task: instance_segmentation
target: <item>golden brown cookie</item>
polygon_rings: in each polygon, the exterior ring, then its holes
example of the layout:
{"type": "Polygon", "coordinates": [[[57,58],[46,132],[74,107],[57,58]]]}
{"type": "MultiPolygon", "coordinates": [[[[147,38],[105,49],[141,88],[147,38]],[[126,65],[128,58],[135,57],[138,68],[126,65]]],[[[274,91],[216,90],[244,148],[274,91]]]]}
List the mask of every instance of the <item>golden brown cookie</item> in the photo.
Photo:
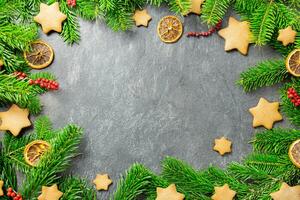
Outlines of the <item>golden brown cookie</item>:
{"type": "Polygon", "coordinates": [[[288,26],[287,28],[279,30],[279,34],[277,40],[282,42],[283,45],[286,46],[289,44],[294,43],[295,41],[295,37],[296,39],[297,32],[293,30],[291,26],[288,26]]]}
{"type": "Polygon", "coordinates": [[[143,26],[148,27],[148,24],[152,18],[148,13],[146,9],[142,10],[136,10],[133,16],[133,18],[135,22],[136,26],[143,26]]]}
{"type": "Polygon", "coordinates": [[[108,190],[108,187],[112,184],[112,180],[109,178],[108,174],[97,174],[96,178],[93,181],[93,182],[96,186],[96,189],[99,190],[108,190]]]}
{"type": "Polygon", "coordinates": [[[199,15],[201,14],[201,6],[204,2],[206,0],[191,0],[191,9],[189,13],[187,14],[192,13],[199,15]]]}
{"type": "Polygon", "coordinates": [[[233,200],[234,196],[235,198],[236,193],[235,191],[230,189],[228,185],[229,184],[226,184],[221,187],[214,187],[215,191],[214,195],[210,198],[212,198],[212,200],[233,200]]]}
{"type": "Polygon", "coordinates": [[[40,6],[40,11],[38,15],[34,17],[34,21],[40,24],[41,24],[43,32],[46,34],[53,30],[53,31],[60,32],[62,31],[62,25],[63,21],[68,17],[60,11],[59,8],[59,3],[57,2],[54,3],[48,6],[47,4],[41,3],[40,6]]]}
{"type": "Polygon", "coordinates": [[[251,35],[249,23],[246,21],[241,22],[232,17],[229,18],[229,24],[227,28],[221,29],[218,33],[221,37],[225,39],[225,51],[229,51],[235,49],[236,49],[241,53],[244,55],[247,55],[248,51],[249,44],[251,43],[251,35]]]}
{"type": "Polygon", "coordinates": [[[3,188],[4,182],[5,181],[0,180],[0,196],[4,196],[3,188]]]}
{"type": "Polygon", "coordinates": [[[263,126],[268,129],[272,129],[274,122],[279,121],[280,121],[283,119],[281,115],[278,110],[279,108],[279,102],[273,102],[271,103],[266,100],[267,99],[261,98],[260,99],[257,105],[257,106],[254,107],[249,109],[249,111],[253,116],[253,127],[263,126]]]}
{"type": "Polygon", "coordinates": [[[156,192],[157,190],[157,195],[156,200],[183,200],[185,196],[185,195],[178,192],[177,192],[175,184],[172,184],[170,185],[166,188],[157,187],[156,192]]]}
{"type": "Polygon", "coordinates": [[[28,109],[22,109],[17,106],[18,105],[13,104],[8,111],[4,112],[0,112],[0,130],[5,131],[10,131],[14,136],[18,136],[18,135],[23,128],[28,127],[32,124],[31,123],[28,118],[29,114],[29,113],[28,109]]]}
{"type": "Polygon", "coordinates": [[[291,187],[287,183],[283,182],[279,190],[276,192],[271,193],[270,196],[271,196],[273,200],[299,200],[300,198],[300,185],[291,187]]]}
{"type": "Polygon", "coordinates": [[[224,137],[219,138],[221,139],[215,139],[215,144],[213,148],[213,150],[218,151],[220,155],[224,155],[226,153],[230,153],[231,151],[232,142],[224,137]]]}
{"type": "Polygon", "coordinates": [[[57,184],[55,184],[50,187],[42,186],[42,192],[40,196],[39,195],[38,200],[59,200],[63,195],[63,193],[62,192],[58,190],[57,184]]]}

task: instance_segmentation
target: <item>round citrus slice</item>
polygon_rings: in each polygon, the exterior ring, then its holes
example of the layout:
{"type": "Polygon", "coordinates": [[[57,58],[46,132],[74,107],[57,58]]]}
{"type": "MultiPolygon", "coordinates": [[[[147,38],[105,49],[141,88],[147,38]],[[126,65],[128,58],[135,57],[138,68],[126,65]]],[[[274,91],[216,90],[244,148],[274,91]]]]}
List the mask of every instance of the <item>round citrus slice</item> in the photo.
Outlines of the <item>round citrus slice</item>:
{"type": "Polygon", "coordinates": [[[286,67],[289,72],[293,75],[299,77],[300,77],[300,49],[296,49],[294,50],[290,53],[286,59],[286,67]]]}
{"type": "Polygon", "coordinates": [[[40,140],[36,140],[26,145],[26,146],[24,150],[24,156],[25,160],[28,164],[32,166],[36,166],[38,163],[40,159],[45,152],[50,149],[50,144],[44,141],[40,140]]]}
{"type": "Polygon", "coordinates": [[[166,16],[162,18],[159,23],[157,29],[158,34],[161,40],[166,43],[173,43],[179,40],[179,39],[182,35],[183,31],[183,26],[181,22],[177,17],[173,16],[166,16]]]}
{"type": "Polygon", "coordinates": [[[290,159],[294,165],[298,167],[299,169],[300,167],[300,139],[299,139],[295,141],[294,141],[291,145],[289,149],[289,155],[290,159]]]}
{"type": "Polygon", "coordinates": [[[24,52],[24,57],[30,67],[36,69],[41,69],[45,68],[51,64],[53,60],[54,56],[54,53],[52,47],[48,44],[43,41],[39,40],[32,43],[29,51],[24,52]]]}

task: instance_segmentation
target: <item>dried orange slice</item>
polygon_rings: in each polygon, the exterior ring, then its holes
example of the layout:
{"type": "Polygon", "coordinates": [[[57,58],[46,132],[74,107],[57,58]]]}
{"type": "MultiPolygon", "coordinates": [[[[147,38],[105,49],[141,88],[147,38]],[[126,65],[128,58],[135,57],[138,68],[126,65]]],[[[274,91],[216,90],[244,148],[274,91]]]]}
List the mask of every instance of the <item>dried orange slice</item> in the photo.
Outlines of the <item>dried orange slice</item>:
{"type": "Polygon", "coordinates": [[[179,39],[182,35],[183,31],[183,26],[181,22],[177,17],[173,16],[164,16],[160,21],[157,28],[157,32],[161,40],[166,43],[173,43],[179,40],[179,39]]]}
{"type": "Polygon", "coordinates": [[[300,139],[299,139],[295,141],[291,144],[291,145],[289,149],[289,157],[293,164],[299,168],[300,168],[300,139]]]}
{"type": "Polygon", "coordinates": [[[54,53],[52,47],[48,44],[43,41],[39,40],[34,42],[31,45],[30,51],[28,51],[24,52],[24,57],[30,67],[36,69],[41,69],[45,68],[51,64],[53,60],[54,56],[54,53]]]}
{"type": "Polygon", "coordinates": [[[296,49],[294,50],[290,53],[286,59],[286,67],[289,72],[293,75],[299,77],[300,77],[300,49],[296,49]]]}
{"type": "Polygon", "coordinates": [[[40,159],[45,152],[50,149],[50,144],[42,140],[36,140],[26,145],[26,146],[24,150],[24,156],[25,160],[28,164],[32,166],[36,166],[38,163],[40,159]]]}

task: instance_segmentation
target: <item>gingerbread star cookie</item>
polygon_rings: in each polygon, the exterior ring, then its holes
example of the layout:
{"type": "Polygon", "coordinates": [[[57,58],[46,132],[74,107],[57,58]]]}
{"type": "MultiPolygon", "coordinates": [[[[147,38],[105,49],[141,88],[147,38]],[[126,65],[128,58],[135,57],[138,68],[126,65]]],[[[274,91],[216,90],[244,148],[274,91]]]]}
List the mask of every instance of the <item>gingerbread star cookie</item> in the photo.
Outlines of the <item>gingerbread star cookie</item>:
{"type": "Polygon", "coordinates": [[[108,174],[97,174],[96,178],[93,181],[93,182],[96,186],[96,189],[99,190],[108,190],[108,187],[112,184],[112,180],[109,178],[108,174]]]}
{"type": "Polygon", "coordinates": [[[189,13],[187,14],[192,13],[199,15],[201,14],[201,6],[205,0],[191,0],[191,9],[189,13]]]}
{"type": "Polygon", "coordinates": [[[232,142],[224,137],[219,138],[221,139],[215,139],[215,144],[213,148],[213,150],[218,151],[220,155],[224,155],[226,153],[230,153],[231,151],[232,142]]]}
{"type": "Polygon", "coordinates": [[[279,41],[281,41],[284,46],[286,46],[291,43],[294,43],[295,42],[295,38],[297,34],[297,32],[293,30],[291,26],[288,26],[287,28],[279,30],[279,35],[277,39],[279,41]]]}
{"type": "Polygon", "coordinates": [[[60,11],[59,8],[59,3],[57,2],[54,3],[48,6],[47,4],[41,3],[40,6],[40,11],[38,15],[34,17],[34,21],[40,24],[41,24],[43,32],[46,34],[51,31],[61,32],[62,30],[62,25],[63,21],[68,17],[60,11]]]}
{"type": "Polygon", "coordinates": [[[210,198],[212,198],[212,200],[233,200],[234,196],[235,198],[236,193],[235,191],[230,189],[228,185],[229,184],[226,184],[221,187],[214,187],[215,191],[214,195],[210,198]]]}
{"type": "Polygon", "coordinates": [[[4,183],[1,179],[0,182],[0,196],[3,196],[4,195],[3,188],[4,183]]]}
{"type": "Polygon", "coordinates": [[[148,13],[146,9],[142,10],[136,10],[133,16],[133,18],[135,22],[136,26],[143,26],[148,27],[148,24],[149,22],[152,18],[148,13]]]}
{"type": "Polygon", "coordinates": [[[300,198],[300,185],[292,187],[287,184],[288,183],[283,182],[281,186],[279,191],[271,193],[270,196],[271,196],[273,200],[299,200],[300,198]]]}
{"type": "Polygon", "coordinates": [[[50,187],[42,186],[42,192],[40,196],[39,195],[38,200],[59,200],[63,195],[63,193],[62,192],[58,190],[58,188],[56,184],[55,184],[50,187]]]}
{"type": "Polygon", "coordinates": [[[225,39],[225,51],[229,51],[235,49],[236,49],[241,53],[244,55],[247,55],[248,51],[249,44],[251,43],[251,35],[249,23],[246,21],[241,22],[232,17],[229,18],[229,24],[227,28],[221,29],[218,33],[221,37],[225,39]]]}
{"type": "Polygon", "coordinates": [[[267,99],[261,98],[260,99],[256,107],[250,108],[249,111],[253,116],[253,127],[263,126],[268,129],[272,129],[274,122],[279,121],[280,121],[283,119],[281,114],[280,114],[278,110],[279,108],[279,102],[273,102],[271,103],[266,100],[267,99]]]}
{"type": "Polygon", "coordinates": [[[157,190],[157,195],[156,200],[184,200],[185,195],[178,192],[177,192],[175,184],[172,184],[170,185],[166,188],[157,187],[156,192],[157,190]]]}
{"type": "Polygon", "coordinates": [[[17,106],[18,105],[12,105],[8,111],[4,112],[0,112],[0,130],[5,131],[10,131],[14,136],[18,136],[18,135],[23,128],[28,127],[32,124],[31,123],[28,118],[29,114],[29,113],[28,109],[22,109],[17,106]]]}

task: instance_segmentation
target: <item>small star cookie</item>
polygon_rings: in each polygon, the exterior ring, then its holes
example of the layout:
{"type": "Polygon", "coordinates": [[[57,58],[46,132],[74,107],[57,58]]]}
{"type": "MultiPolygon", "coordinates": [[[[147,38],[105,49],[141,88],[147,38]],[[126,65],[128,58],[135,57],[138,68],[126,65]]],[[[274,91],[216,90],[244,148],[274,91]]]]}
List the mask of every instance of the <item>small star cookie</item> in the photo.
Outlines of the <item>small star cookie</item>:
{"type": "Polygon", "coordinates": [[[112,183],[112,181],[109,177],[108,174],[102,174],[104,175],[99,174],[98,173],[96,177],[93,181],[93,182],[96,186],[96,189],[99,190],[108,190],[109,185],[113,184],[112,183]]]}
{"type": "Polygon", "coordinates": [[[229,18],[229,24],[227,28],[221,29],[218,33],[221,37],[225,39],[225,51],[229,51],[235,49],[236,49],[241,53],[244,55],[247,55],[248,51],[249,44],[251,43],[251,35],[249,23],[246,21],[241,22],[232,17],[229,18]]]}
{"type": "Polygon", "coordinates": [[[300,198],[300,185],[292,187],[287,184],[288,183],[283,182],[281,186],[279,191],[271,193],[270,196],[271,196],[273,200],[299,200],[300,198]]]}
{"type": "Polygon", "coordinates": [[[184,200],[185,195],[178,192],[177,192],[175,184],[172,184],[170,185],[166,188],[157,187],[156,192],[157,190],[157,195],[156,200],[184,200]]]}
{"type": "Polygon", "coordinates": [[[57,184],[55,184],[49,187],[43,186],[42,187],[42,192],[40,196],[39,195],[38,200],[59,200],[63,195],[63,193],[62,192],[58,190],[57,184]]]}
{"type": "Polygon", "coordinates": [[[0,130],[5,131],[10,131],[14,136],[18,136],[21,130],[22,129],[31,125],[31,123],[28,118],[29,114],[29,113],[28,109],[22,109],[17,106],[18,105],[13,104],[8,111],[4,112],[0,112],[0,130]]]}
{"type": "Polygon", "coordinates": [[[279,41],[281,41],[284,46],[286,46],[291,43],[294,43],[295,42],[295,38],[297,34],[297,32],[293,30],[291,26],[288,26],[287,28],[279,30],[279,35],[277,39],[279,41]]]}
{"type": "Polygon", "coordinates": [[[231,141],[226,139],[225,137],[221,137],[220,139],[215,139],[215,147],[214,145],[213,150],[218,151],[220,155],[224,155],[226,153],[230,153],[231,151],[232,142],[231,141]]]}
{"type": "Polygon", "coordinates": [[[4,196],[3,187],[4,183],[1,179],[0,181],[0,196],[4,196]]]}
{"type": "Polygon", "coordinates": [[[212,200],[233,200],[234,196],[235,198],[236,193],[235,191],[230,189],[228,185],[229,184],[226,184],[221,187],[214,187],[215,191],[214,195],[210,198],[212,198],[212,200]]]}
{"type": "Polygon", "coordinates": [[[61,32],[62,30],[62,25],[63,21],[68,17],[60,11],[59,8],[59,3],[57,2],[54,3],[48,6],[47,4],[41,3],[40,6],[40,11],[38,15],[34,17],[34,21],[40,24],[41,24],[43,32],[46,34],[51,31],[61,32]]]}
{"type": "Polygon", "coordinates": [[[249,109],[249,111],[253,116],[253,127],[263,126],[267,129],[272,129],[274,122],[279,121],[280,121],[283,119],[281,115],[278,110],[279,108],[279,102],[273,102],[271,103],[266,100],[267,99],[261,98],[260,99],[257,105],[257,106],[254,107],[249,109]]]}
{"type": "Polygon", "coordinates": [[[149,22],[152,18],[148,13],[146,9],[142,10],[136,10],[133,16],[133,18],[135,22],[136,26],[143,26],[148,27],[148,24],[149,22]]]}
{"type": "Polygon", "coordinates": [[[191,9],[189,13],[187,14],[192,13],[199,15],[201,14],[201,6],[205,0],[191,0],[191,9]]]}

